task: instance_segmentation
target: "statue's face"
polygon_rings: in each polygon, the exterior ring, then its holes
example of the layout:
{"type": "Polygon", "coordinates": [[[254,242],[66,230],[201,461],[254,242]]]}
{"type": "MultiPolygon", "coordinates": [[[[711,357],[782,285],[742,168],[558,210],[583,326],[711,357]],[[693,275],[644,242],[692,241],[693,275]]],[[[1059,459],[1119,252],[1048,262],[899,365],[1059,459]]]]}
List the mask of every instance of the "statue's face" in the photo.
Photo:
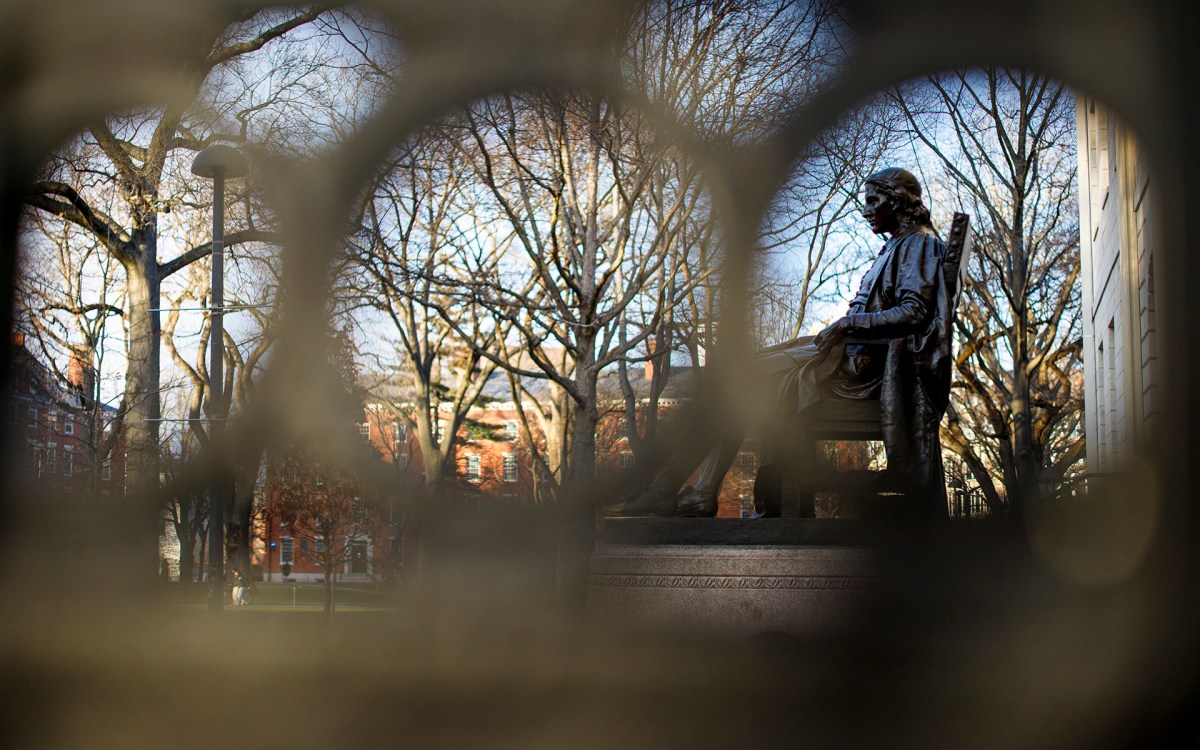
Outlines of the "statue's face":
{"type": "Polygon", "coordinates": [[[872,184],[865,184],[864,188],[863,207],[862,214],[869,224],[873,232],[878,234],[895,232],[899,226],[899,220],[885,194],[872,184]]]}

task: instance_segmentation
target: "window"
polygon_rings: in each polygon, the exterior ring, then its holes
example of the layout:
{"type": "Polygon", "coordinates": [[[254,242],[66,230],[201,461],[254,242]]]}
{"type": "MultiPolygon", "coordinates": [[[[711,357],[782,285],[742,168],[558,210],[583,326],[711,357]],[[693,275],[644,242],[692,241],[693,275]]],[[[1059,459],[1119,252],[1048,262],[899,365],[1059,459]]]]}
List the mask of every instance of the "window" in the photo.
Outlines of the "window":
{"type": "Polygon", "coordinates": [[[279,552],[281,565],[292,565],[294,556],[294,539],[290,537],[283,537],[280,541],[279,552]]]}
{"type": "Polygon", "coordinates": [[[623,451],[620,455],[620,467],[622,470],[631,469],[634,464],[634,454],[630,451],[623,451]]]}
{"type": "Polygon", "coordinates": [[[300,551],[302,554],[308,552],[309,548],[309,543],[307,539],[300,539],[300,551]]]}
{"type": "Polygon", "coordinates": [[[1108,439],[1108,463],[1110,467],[1114,465],[1118,456],[1122,437],[1119,431],[1119,402],[1117,361],[1115,357],[1116,344],[1115,333],[1115,320],[1110,320],[1106,333],[1106,354],[1105,361],[1099,365],[1106,368],[1107,372],[1106,377],[1108,389],[1106,396],[1108,411],[1107,417],[1108,439]]]}
{"type": "Polygon", "coordinates": [[[402,568],[403,568],[405,547],[403,533],[391,538],[391,559],[402,568]]]}
{"type": "Polygon", "coordinates": [[[63,431],[65,435],[74,435],[74,419],[69,416],[64,420],[63,431]]]}
{"type": "Polygon", "coordinates": [[[29,407],[27,425],[29,427],[38,427],[39,412],[38,407],[29,407]]]}
{"type": "Polygon", "coordinates": [[[397,446],[403,446],[407,444],[407,424],[402,421],[395,421],[392,426],[393,428],[393,440],[397,446]]]}
{"type": "Polygon", "coordinates": [[[363,437],[369,439],[370,437],[370,426],[369,422],[364,422],[359,425],[359,434],[363,437]]]}
{"type": "Polygon", "coordinates": [[[476,454],[466,456],[466,478],[470,481],[479,481],[481,473],[480,455],[476,454]]]}
{"type": "Polygon", "coordinates": [[[517,458],[515,454],[510,453],[503,456],[503,481],[508,482],[516,482],[518,477],[517,458]]]}
{"type": "Polygon", "coordinates": [[[752,495],[744,494],[739,497],[739,513],[741,518],[753,518],[755,513],[754,501],[752,495]]]}
{"type": "Polygon", "coordinates": [[[106,481],[111,480],[111,458],[108,458],[103,462],[101,470],[101,479],[106,481]]]}
{"type": "Polygon", "coordinates": [[[46,453],[47,457],[46,473],[52,475],[57,474],[58,465],[57,444],[55,443],[48,443],[46,453]]]}
{"type": "Polygon", "coordinates": [[[403,471],[408,469],[410,459],[410,455],[406,452],[402,452],[396,456],[396,460],[395,462],[398,470],[403,471]]]}
{"type": "Polygon", "coordinates": [[[757,467],[757,458],[756,454],[749,452],[742,452],[738,454],[739,467],[747,471],[755,471],[757,467]]]}
{"type": "Polygon", "coordinates": [[[63,473],[66,475],[71,475],[75,474],[74,456],[73,448],[70,446],[64,446],[64,456],[63,473]]]}
{"type": "Polygon", "coordinates": [[[323,558],[326,552],[327,547],[325,537],[318,537],[315,541],[315,553],[318,558],[323,558]]]}
{"type": "Polygon", "coordinates": [[[504,422],[503,429],[503,438],[507,441],[514,441],[518,439],[518,423],[514,420],[508,420],[504,422]]]}

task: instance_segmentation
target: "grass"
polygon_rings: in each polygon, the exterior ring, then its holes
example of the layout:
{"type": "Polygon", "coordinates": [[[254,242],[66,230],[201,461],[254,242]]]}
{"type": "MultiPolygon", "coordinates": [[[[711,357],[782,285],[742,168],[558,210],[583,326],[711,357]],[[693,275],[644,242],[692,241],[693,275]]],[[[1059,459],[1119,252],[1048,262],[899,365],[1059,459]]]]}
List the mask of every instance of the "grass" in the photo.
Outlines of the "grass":
{"type": "MultiPolygon", "coordinates": [[[[227,585],[224,593],[226,608],[235,612],[275,612],[324,610],[324,585],[319,583],[276,583],[256,582],[253,597],[253,603],[247,606],[232,607],[230,589],[227,585]]],[[[400,608],[400,594],[395,590],[383,589],[368,583],[355,582],[339,584],[335,590],[335,607],[338,612],[371,611],[388,611],[400,608]]],[[[208,585],[201,582],[188,585],[169,584],[166,595],[171,604],[186,607],[207,607],[208,585]]]]}

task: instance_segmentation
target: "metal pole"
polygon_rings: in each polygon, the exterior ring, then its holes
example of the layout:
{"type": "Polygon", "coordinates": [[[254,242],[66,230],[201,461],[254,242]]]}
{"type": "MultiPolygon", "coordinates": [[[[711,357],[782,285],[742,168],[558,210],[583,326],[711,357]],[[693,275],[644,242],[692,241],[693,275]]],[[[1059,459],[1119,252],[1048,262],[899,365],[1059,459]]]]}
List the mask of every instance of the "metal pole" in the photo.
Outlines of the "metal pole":
{"type": "Polygon", "coordinates": [[[218,418],[223,414],[223,274],[224,192],[224,169],[214,166],[212,173],[214,184],[212,251],[211,258],[210,362],[209,373],[209,433],[210,451],[213,461],[210,483],[209,531],[210,573],[209,610],[220,612],[224,608],[224,514],[225,476],[220,437],[222,426],[218,418]]]}

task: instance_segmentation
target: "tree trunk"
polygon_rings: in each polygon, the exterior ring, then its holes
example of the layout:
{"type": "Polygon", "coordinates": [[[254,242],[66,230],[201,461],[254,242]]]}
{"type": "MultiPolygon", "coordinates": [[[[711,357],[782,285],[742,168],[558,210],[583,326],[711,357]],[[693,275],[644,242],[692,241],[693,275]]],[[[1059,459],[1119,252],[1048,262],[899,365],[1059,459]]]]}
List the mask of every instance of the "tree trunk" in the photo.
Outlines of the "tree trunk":
{"type": "Polygon", "coordinates": [[[247,455],[236,473],[236,481],[232,501],[232,507],[228,510],[227,535],[227,545],[233,553],[230,557],[230,565],[238,569],[246,580],[250,581],[253,532],[252,525],[254,493],[264,452],[260,447],[256,452],[247,455]]]}
{"type": "MultiPolygon", "coordinates": [[[[154,225],[150,224],[139,232],[141,259],[125,266],[127,278],[129,341],[126,380],[126,403],[128,407],[123,423],[126,441],[125,495],[136,507],[145,507],[157,496],[159,481],[159,422],[160,412],[159,313],[151,311],[159,307],[159,282],[156,256],[156,233],[154,225]]],[[[139,549],[153,550],[157,560],[156,533],[152,524],[144,524],[145,528],[134,541],[139,549]]]]}
{"type": "Polygon", "coordinates": [[[1019,513],[1035,495],[1037,488],[1037,470],[1034,458],[1034,452],[1029,379],[1019,361],[1014,378],[1014,388],[1012,404],[1013,433],[1012,435],[1016,486],[1008,488],[1012,510],[1019,513]]]}
{"type": "Polygon", "coordinates": [[[575,375],[578,392],[572,403],[570,442],[570,457],[563,508],[564,519],[563,542],[560,552],[560,578],[563,600],[569,611],[581,615],[586,600],[588,573],[595,537],[595,507],[596,431],[598,420],[596,397],[597,376],[592,365],[592,342],[584,341],[575,375]]]}
{"type": "Polygon", "coordinates": [[[186,584],[193,582],[194,578],[194,539],[186,539],[184,535],[179,535],[180,547],[179,570],[179,583],[186,584]]]}
{"type": "Polygon", "coordinates": [[[196,563],[201,574],[206,570],[207,552],[207,533],[201,533],[199,539],[200,546],[196,563]]]}
{"type": "MultiPolygon", "coordinates": [[[[334,587],[333,574],[334,568],[332,562],[327,559],[323,566],[325,574],[324,579],[324,613],[326,617],[332,619],[334,612],[334,587]]],[[[331,544],[330,540],[326,539],[326,545],[331,544]]]]}

